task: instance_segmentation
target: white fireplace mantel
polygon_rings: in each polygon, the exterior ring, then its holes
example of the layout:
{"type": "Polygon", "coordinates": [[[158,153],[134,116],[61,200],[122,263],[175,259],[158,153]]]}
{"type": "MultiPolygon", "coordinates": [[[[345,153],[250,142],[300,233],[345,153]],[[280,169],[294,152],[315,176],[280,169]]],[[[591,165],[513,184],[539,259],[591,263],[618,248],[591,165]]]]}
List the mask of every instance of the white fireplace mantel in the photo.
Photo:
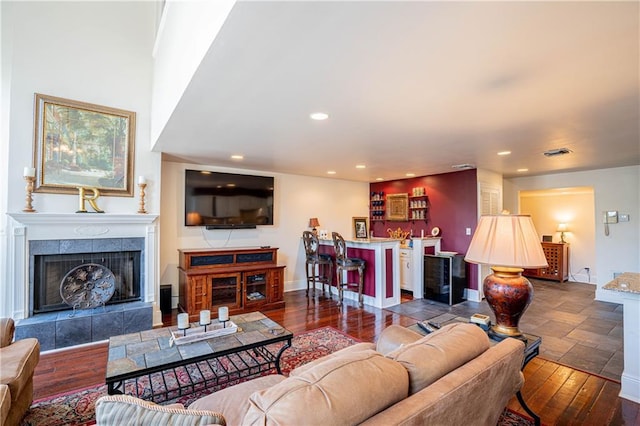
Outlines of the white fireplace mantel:
{"type": "Polygon", "coordinates": [[[95,213],[8,213],[9,220],[8,249],[12,258],[8,259],[9,275],[16,285],[8,286],[8,294],[4,294],[5,312],[10,312],[13,319],[22,319],[28,316],[29,274],[29,241],[36,240],[113,238],[141,237],[145,238],[145,263],[144,268],[146,283],[144,290],[144,301],[154,303],[154,325],[161,324],[161,313],[159,309],[159,285],[157,281],[159,276],[157,215],[145,214],[95,213]]]}

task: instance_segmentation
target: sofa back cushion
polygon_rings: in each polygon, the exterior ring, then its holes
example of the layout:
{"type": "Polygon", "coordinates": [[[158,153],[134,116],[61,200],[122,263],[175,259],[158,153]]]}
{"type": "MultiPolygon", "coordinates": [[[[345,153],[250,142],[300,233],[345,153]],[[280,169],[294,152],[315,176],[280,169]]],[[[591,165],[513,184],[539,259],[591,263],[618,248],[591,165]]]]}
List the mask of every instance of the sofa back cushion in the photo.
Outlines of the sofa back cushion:
{"type": "Polygon", "coordinates": [[[371,349],[348,352],[338,357],[330,357],[313,367],[293,376],[268,389],[254,393],[250,398],[250,407],[244,418],[243,425],[269,424],[340,425],[357,424],[405,398],[408,390],[408,373],[402,366],[371,349]]]}
{"type": "Polygon", "coordinates": [[[453,323],[412,343],[406,344],[387,354],[387,357],[400,363],[406,368],[409,374],[409,394],[411,395],[423,389],[448,373],[480,355],[490,347],[489,339],[485,332],[477,326],[469,323],[453,323]]]}

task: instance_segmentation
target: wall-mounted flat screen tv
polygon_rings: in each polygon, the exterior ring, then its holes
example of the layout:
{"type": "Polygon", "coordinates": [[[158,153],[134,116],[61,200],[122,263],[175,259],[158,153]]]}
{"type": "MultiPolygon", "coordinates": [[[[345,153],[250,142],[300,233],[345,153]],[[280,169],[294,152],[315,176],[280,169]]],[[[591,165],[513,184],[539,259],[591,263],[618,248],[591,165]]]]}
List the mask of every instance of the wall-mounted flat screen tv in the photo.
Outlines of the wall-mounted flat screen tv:
{"type": "Polygon", "coordinates": [[[185,226],[204,226],[210,229],[254,228],[258,225],[273,225],[274,177],[247,175],[207,171],[185,170],[185,226]]]}

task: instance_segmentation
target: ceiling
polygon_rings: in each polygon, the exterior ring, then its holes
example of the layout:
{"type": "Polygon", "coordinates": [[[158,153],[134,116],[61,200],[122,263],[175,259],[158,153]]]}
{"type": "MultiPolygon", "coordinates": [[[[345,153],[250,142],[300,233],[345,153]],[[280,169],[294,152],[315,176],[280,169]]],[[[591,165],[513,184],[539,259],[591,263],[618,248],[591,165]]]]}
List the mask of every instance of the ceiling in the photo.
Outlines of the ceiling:
{"type": "Polygon", "coordinates": [[[239,1],[232,10],[155,145],[168,161],[363,181],[400,179],[411,173],[420,176],[454,171],[451,166],[464,164],[504,174],[505,178],[640,164],[639,109],[639,2],[245,2],[239,1]],[[564,156],[546,157],[543,151],[565,147],[573,152],[564,156]],[[321,111],[330,115],[325,121],[313,121],[308,114],[321,111]],[[232,153],[245,156],[243,160],[231,160],[232,153]],[[498,156],[499,151],[511,151],[510,155],[498,156]]]}

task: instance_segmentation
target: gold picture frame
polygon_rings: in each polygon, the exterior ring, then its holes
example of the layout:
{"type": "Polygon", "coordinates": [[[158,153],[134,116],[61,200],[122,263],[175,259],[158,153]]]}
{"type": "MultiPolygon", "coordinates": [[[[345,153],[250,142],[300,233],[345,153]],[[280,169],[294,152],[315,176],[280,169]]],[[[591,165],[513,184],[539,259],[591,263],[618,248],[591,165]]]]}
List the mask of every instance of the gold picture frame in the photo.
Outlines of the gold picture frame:
{"type": "Polygon", "coordinates": [[[353,234],[355,239],[369,239],[369,234],[368,217],[353,217],[353,234]]]}
{"type": "Polygon", "coordinates": [[[78,187],[99,188],[101,195],[133,197],[133,175],[136,112],[134,112],[35,93],[34,146],[34,161],[37,171],[35,192],[61,193],[78,194],[78,187]]]}
{"type": "Polygon", "coordinates": [[[408,194],[404,193],[405,194],[388,194],[386,198],[387,209],[386,212],[387,214],[386,219],[390,221],[408,221],[408,194]]]}

